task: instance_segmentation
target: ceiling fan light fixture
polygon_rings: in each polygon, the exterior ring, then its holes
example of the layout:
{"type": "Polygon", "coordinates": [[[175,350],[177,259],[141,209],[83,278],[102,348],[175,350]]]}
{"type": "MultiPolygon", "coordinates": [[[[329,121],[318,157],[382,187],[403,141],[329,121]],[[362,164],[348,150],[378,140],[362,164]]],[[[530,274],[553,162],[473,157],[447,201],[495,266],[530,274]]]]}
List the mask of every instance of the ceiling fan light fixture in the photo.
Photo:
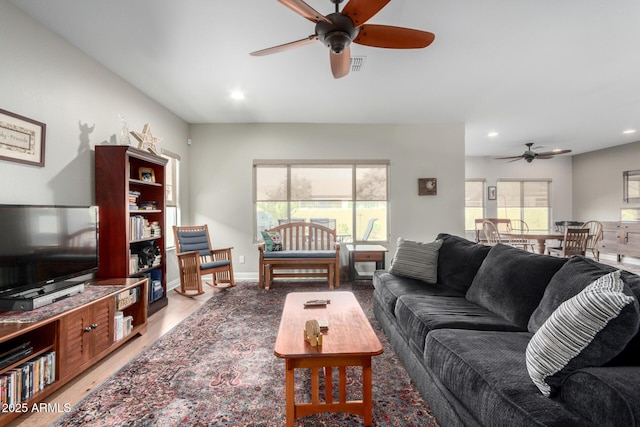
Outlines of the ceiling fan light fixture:
{"type": "Polygon", "coordinates": [[[324,41],[325,45],[329,48],[333,54],[339,55],[343,53],[346,48],[350,46],[351,42],[351,37],[347,32],[339,31],[335,31],[325,35],[324,41]]]}

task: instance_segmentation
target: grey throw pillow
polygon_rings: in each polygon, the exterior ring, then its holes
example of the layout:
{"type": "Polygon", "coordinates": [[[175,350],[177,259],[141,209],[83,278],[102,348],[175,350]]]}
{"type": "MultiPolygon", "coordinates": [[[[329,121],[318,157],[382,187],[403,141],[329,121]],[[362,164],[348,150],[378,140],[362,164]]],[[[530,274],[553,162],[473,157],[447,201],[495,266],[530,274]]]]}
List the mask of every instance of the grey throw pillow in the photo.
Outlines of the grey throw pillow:
{"type": "Polygon", "coordinates": [[[491,248],[483,262],[466,294],[466,299],[487,309],[501,317],[526,330],[529,319],[541,300],[547,285],[553,276],[568,259],[532,253],[504,244],[499,244],[491,248]]]}
{"type": "Polygon", "coordinates": [[[411,278],[423,281],[432,284],[437,283],[437,274],[438,254],[443,242],[442,240],[437,240],[427,243],[398,238],[397,245],[397,249],[390,268],[389,273],[397,276],[411,278]]]}
{"type": "Polygon", "coordinates": [[[544,395],[549,396],[555,394],[563,379],[568,373],[585,367],[600,366],[615,357],[637,333],[640,322],[638,302],[620,277],[620,271],[615,271],[599,278],[575,296],[564,302],[557,308],[532,337],[526,349],[526,363],[529,374],[533,382],[544,395]]]}
{"type": "Polygon", "coordinates": [[[535,333],[554,311],[565,301],[575,296],[587,286],[599,278],[616,270],[616,268],[602,264],[586,258],[577,256],[568,260],[551,279],[545,290],[544,295],[538,306],[533,313],[528,323],[528,328],[529,332],[535,333]]]}

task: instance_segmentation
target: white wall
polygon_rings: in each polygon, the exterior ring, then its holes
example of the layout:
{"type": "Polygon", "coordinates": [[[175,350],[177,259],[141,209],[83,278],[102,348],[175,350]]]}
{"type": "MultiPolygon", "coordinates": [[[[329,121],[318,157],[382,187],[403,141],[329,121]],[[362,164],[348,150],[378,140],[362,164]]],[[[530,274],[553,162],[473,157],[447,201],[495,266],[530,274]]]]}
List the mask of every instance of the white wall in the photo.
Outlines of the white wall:
{"type": "Polygon", "coordinates": [[[620,220],[620,209],[631,207],[640,208],[640,204],[623,204],[623,184],[622,175],[623,171],[640,169],[640,142],[636,142],[578,155],[573,157],[573,177],[574,181],[573,204],[577,220],[587,221],[585,220],[616,221],[620,220]]]}
{"type": "MultiPolygon", "coordinates": [[[[150,123],[154,136],[165,138],[159,145],[183,156],[183,171],[188,170],[188,155],[186,141],[188,137],[188,124],[152,100],[86,55],[57,36],[9,3],[0,0],[0,108],[47,124],[44,168],[0,160],[0,204],[60,204],[79,205],[95,203],[93,147],[98,144],[118,142],[121,128],[120,113],[128,120],[130,130],[141,131],[145,123],[150,123]]],[[[183,174],[181,192],[185,206],[189,205],[188,176],[183,174]]]]}
{"type": "Polygon", "coordinates": [[[328,124],[200,124],[191,126],[191,208],[192,216],[184,219],[184,223],[208,223],[216,247],[234,246],[234,270],[239,274],[257,274],[257,249],[253,241],[252,160],[257,159],[390,159],[390,254],[394,253],[396,239],[400,237],[421,240],[432,240],[440,231],[461,234],[464,230],[464,126],[460,124],[436,125],[350,125],[328,124]],[[436,177],[438,181],[438,196],[418,196],[418,178],[436,177]],[[238,264],[239,255],[246,256],[246,264],[238,264]]]}
{"type": "MultiPolygon", "coordinates": [[[[553,159],[545,160],[535,160],[529,164],[523,160],[515,162],[510,162],[503,160],[498,160],[488,157],[467,157],[465,164],[466,179],[486,179],[486,186],[495,186],[499,178],[506,179],[510,178],[525,179],[551,179],[551,197],[552,215],[551,222],[566,220],[576,220],[572,206],[572,188],[573,184],[572,171],[572,161],[570,156],[559,156],[553,159]]],[[[485,199],[486,217],[500,217],[497,207],[498,200],[490,201],[485,199]]]]}

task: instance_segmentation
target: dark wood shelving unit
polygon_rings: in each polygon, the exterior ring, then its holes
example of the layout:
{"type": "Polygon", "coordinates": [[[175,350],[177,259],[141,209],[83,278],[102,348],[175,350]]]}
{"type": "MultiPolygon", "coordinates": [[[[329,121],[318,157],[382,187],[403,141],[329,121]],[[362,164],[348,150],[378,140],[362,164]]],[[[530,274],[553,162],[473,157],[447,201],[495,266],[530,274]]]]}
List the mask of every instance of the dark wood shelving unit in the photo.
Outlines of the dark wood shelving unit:
{"type": "MultiPolygon", "coordinates": [[[[99,243],[100,263],[97,275],[100,278],[135,277],[149,276],[153,280],[159,274],[162,288],[162,297],[149,303],[149,316],[167,305],[166,284],[165,234],[169,231],[164,229],[165,225],[165,170],[167,159],[128,145],[105,145],[95,147],[95,169],[96,203],[99,207],[100,233],[99,243]],[[130,261],[132,245],[154,240],[160,252],[160,264],[138,269],[131,268],[130,261]],[[161,230],[160,236],[146,237],[141,238],[132,236],[132,218],[140,216],[150,223],[157,222],[161,230]],[[139,193],[138,203],[155,202],[155,209],[130,209],[129,196],[131,191],[139,193]],[[140,168],[153,170],[154,181],[140,180],[140,168]]],[[[153,295],[153,284],[150,279],[149,295],[153,295]]]]}
{"type": "MultiPolygon", "coordinates": [[[[33,387],[31,395],[12,402],[13,411],[6,408],[0,414],[0,427],[29,411],[32,405],[42,401],[87,369],[136,336],[146,333],[148,325],[147,320],[148,304],[147,300],[148,280],[141,278],[124,278],[92,281],[91,285],[109,287],[108,291],[94,300],[74,305],[71,301],[82,298],[82,295],[73,296],[66,300],[70,309],[40,320],[36,315],[33,321],[26,319],[15,323],[0,319],[0,349],[7,350],[25,343],[33,348],[32,352],[0,369],[0,378],[8,375],[50,352],[55,353],[55,363],[48,366],[44,364],[45,372],[52,376],[53,381],[38,390],[33,387]],[[115,311],[122,311],[123,315],[131,317],[131,331],[116,341],[114,337],[114,315],[115,311]],[[123,297],[129,297],[127,304],[117,305],[123,297]]],[[[19,383],[21,388],[25,387],[29,388],[36,375],[34,370],[29,377],[14,377],[19,383]]]]}

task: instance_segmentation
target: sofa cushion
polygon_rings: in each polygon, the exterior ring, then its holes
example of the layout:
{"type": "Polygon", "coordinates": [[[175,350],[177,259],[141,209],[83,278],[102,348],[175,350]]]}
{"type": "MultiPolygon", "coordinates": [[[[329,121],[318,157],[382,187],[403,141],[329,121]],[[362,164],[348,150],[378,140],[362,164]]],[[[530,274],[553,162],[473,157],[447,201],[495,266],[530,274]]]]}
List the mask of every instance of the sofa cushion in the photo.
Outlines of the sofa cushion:
{"type": "Polygon", "coordinates": [[[523,250],[502,244],[498,244],[492,248],[482,264],[471,286],[466,294],[467,299],[480,305],[526,330],[530,316],[538,305],[544,293],[545,288],[553,276],[566,261],[566,259],[527,252],[523,250]]]}
{"type": "Polygon", "coordinates": [[[468,290],[482,263],[492,247],[475,243],[461,237],[443,233],[437,236],[438,241],[442,239],[443,243],[439,251],[437,275],[438,273],[438,283],[464,293],[468,290]]]}
{"type": "Polygon", "coordinates": [[[420,354],[424,351],[425,337],[430,331],[443,328],[481,330],[522,331],[522,329],[474,303],[467,300],[463,296],[453,297],[426,295],[404,295],[399,298],[395,307],[395,314],[398,325],[405,333],[409,341],[420,354]]]}
{"type": "Polygon", "coordinates": [[[424,362],[440,383],[476,418],[478,425],[519,427],[542,426],[555,426],[559,427],[576,426],[583,427],[591,423],[572,412],[558,400],[545,397],[539,392],[528,376],[524,357],[524,353],[532,334],[528,332],[471,331],[472,330],[439,329],[427,334],[424,362]]]}
{"type": "Polygon", "coordinates": [[[636,426],[640,425],[640,400],[638,396],[638,379],[640,375],[640,367],[610,367],[587,368],[572,372],[563,381],[561,387],[561,398],[569,408],[578,414],[592,421],[594,425],[602,427],[636,426]]]}
{"type": "Polygon", "coordinates": [[[528,326],[529,331],[535,333],[555,310],[565,301],[575,296],[587,286],[597,279],[608,273],[616,270],[613,267],[599,263],[583,257],[577,256],[568,260],[551,279],[538,306],[534,311],[529,321],[528,326]]]}
{"type": "Polygon", "coordinates": [[[392,263],[388,271],[392,274],[400,277],[404,277],[416,279],[432,284],[436,283],[437,279],[438,252],[442,244],[442,240],[436,240],[428,243],[398,238],[396,252],[392,260],[392,263]]]}
{"type": "Polygon", "coordinates": [[[637,332],[640,324],[640,315],[638,303],[620,277],[620,271],[615,271],[601,277],[587,287],[577,295],[561,304],[533,336],[526,350],[526,361],[528,370],[532,380],[543,394],[547,396],[557,391],[561,381],[568,372],[585,367],[602,365],[619,353],[637,332]]]}
{"type": "MultiPolygon", "coordinates": [[[[543,298],[531,317],[528,326],[529,332],[536,332],[553,311],[562,303],[577,294],[599,277],[616,270],[613,266],[606,265],[584,257],[573,257],[554,275],[546,289],[543,298]]],[[[640,331],[628,344],[624,350],[608,363],[608,365],[622,366],[627,365],[640,365],[640,360],[637,356],[640,352],[640,331]]],[[[636,298],[640,300],[640,276],[623,270],[621,276],[636,298]]]]}
{"type": "Polygon", "coordinates": [[[438,284],[425,286],[424,282],[415,279],[403,278],[395,276],[383,270],[376,270],[373,277],[374,295],[379,301],[384,310],[393,316],[398,298],[403,295],[430,295],[460,297],[464,297],[464,293],[459,292],[438,284]]]}
{"type": "MultiPolygon", "coordinates": [[[[627,345],[624,350],[611,361],[607,364],[614,366],[640,366],[640,357],[637,356],[640,354],[640,330],[631,341],[627,345]]],[[[631,290],[638,301],[640,301],[640,276],[626,271],[622,271],[621,276],[625,283],[631,290]]]]}

